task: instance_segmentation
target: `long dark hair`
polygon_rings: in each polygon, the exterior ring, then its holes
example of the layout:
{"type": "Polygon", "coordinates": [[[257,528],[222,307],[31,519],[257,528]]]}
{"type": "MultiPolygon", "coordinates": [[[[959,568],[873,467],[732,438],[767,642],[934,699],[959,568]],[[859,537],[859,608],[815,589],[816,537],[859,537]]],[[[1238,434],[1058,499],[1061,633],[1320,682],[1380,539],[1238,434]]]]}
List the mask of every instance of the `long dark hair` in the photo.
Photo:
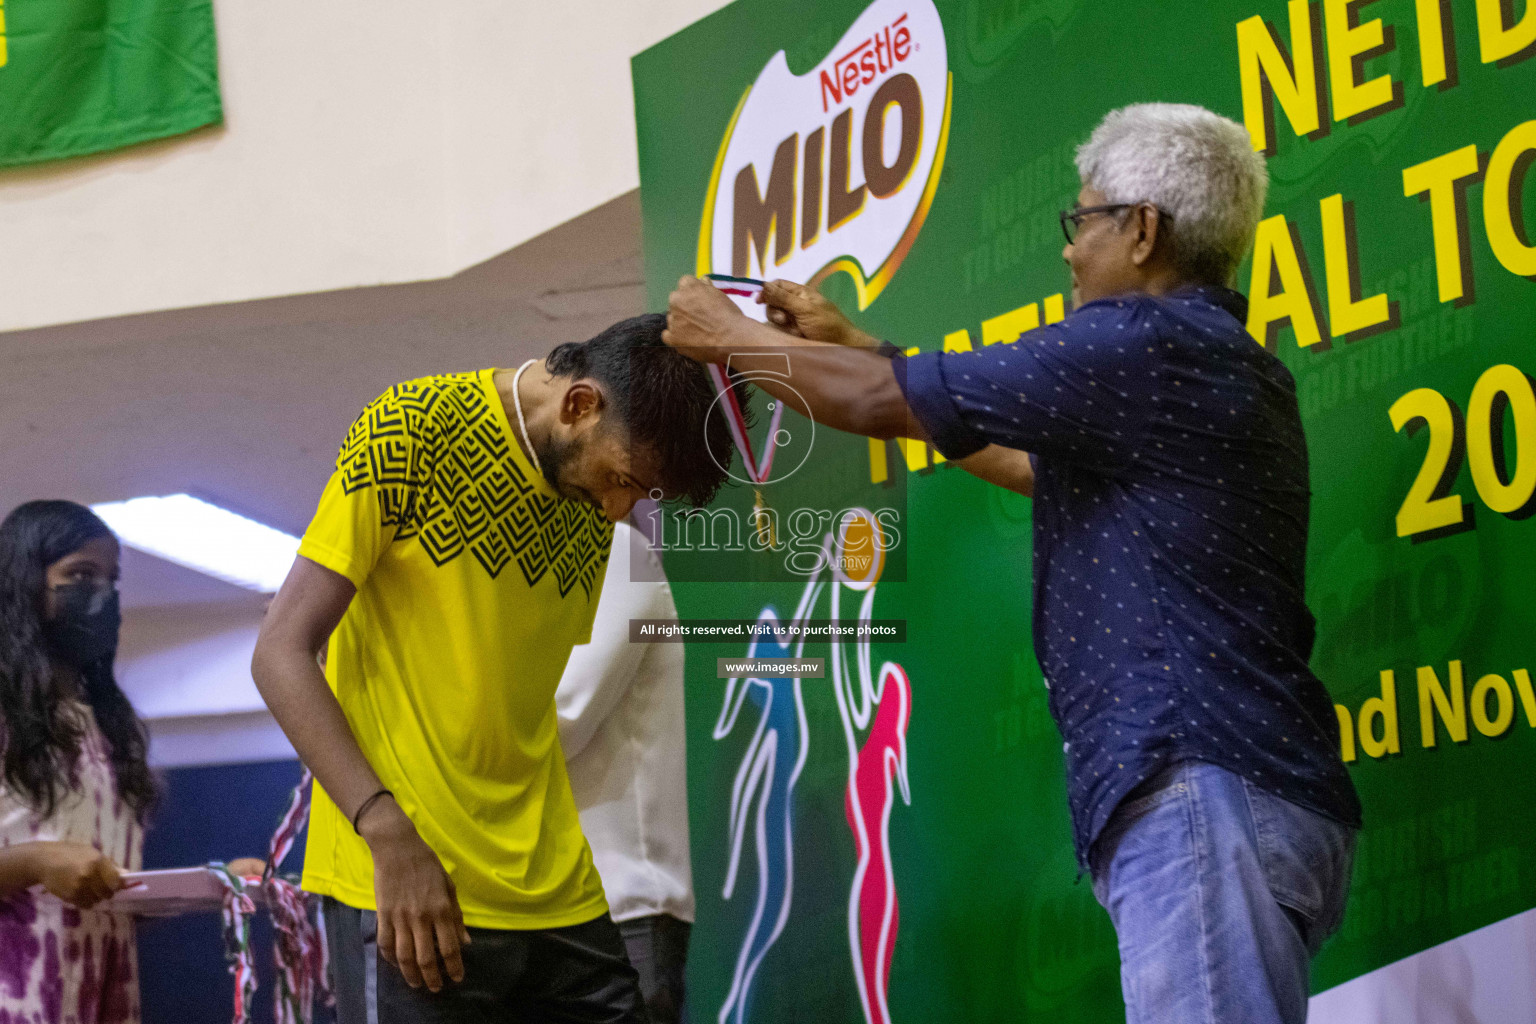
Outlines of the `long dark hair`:
{"type": "MultiPolygon", "coordinates": [[[[71,682],[56,673],[44,639],[46,568],[96,538],[112,535],[110,529],[88,508],[70,501],[46,500],[21,504],[0,523],[0,742],[3,746],[3,782],[44,817],[52,813],[62,795],[78,783],[78,765],[85,726],[79,717],[66,712],[71,682]]],[[[115,679],[111,654],[81,670],[84,695],[109,746],[118,794],[142,822],[157,797],[158,788],[147,762],[147,733],[115,679]]]]}

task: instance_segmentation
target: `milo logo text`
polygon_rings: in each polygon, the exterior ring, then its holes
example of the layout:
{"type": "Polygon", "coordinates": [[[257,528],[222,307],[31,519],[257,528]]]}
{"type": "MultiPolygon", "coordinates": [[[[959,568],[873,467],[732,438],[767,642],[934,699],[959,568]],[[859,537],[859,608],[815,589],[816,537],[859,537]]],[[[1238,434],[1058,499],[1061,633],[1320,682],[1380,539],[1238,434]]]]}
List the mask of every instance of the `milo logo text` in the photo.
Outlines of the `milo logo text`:
{"type": "Polygon", "coordinates": [[[950,85],[943,28],[930,0],[875,0],[818,66],[800,77],[790,73],[783,52],[774,55],[742,98],[721,142],[699,233],[698,271],[815,282],[838,270],[851,275],[863,309],[876,299],[915,241],[936,189],[948,136],[950,85]]]}

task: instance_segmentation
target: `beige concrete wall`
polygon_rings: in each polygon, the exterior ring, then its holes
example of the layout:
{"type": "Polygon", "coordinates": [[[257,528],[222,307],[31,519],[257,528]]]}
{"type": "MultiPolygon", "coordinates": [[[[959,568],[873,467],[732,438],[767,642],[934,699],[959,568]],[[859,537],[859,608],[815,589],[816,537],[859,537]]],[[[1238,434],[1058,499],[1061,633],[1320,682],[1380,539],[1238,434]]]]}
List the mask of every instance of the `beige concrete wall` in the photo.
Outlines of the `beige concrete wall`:
{"type": "Polygon", "coordinates": [[[408,3],[403,0],[268,0],[264,3],[216,2],[226,125],[112,154],[0,173],[0,331],[148,311],[449,276],[638,186],[628,57],[718,7],[721,0],[597,0],[556,4],[472,0],[451,4],[408,3]]]}

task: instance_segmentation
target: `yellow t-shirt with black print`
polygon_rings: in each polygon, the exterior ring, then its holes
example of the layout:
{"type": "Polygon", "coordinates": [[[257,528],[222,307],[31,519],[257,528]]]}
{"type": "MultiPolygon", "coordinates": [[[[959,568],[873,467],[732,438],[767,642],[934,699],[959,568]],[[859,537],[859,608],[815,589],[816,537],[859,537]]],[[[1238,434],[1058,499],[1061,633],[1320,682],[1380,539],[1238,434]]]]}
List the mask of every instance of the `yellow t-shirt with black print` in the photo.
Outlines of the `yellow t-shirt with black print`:
{"type": "MultiPolygon", "coordinates": [[[[350,579],[358,591],[329,642],[326,676],[366,757],[453,878],[467,925],[512,929],[560,927],[592,920],[607,911],[601,884],[580,826],[558,740],[554,693],[573,645],[588,641],[612,540],[612,526],[598,510],[560,497],[526,459],[489,371],[422,378],[398,385],[369,405],[350,430],[298,553],[350,579]]],[[[376,909],[372,857],[351,824],[317,784],[314,793],[303,877],[303,887],[357,908],[376,909]]]]}

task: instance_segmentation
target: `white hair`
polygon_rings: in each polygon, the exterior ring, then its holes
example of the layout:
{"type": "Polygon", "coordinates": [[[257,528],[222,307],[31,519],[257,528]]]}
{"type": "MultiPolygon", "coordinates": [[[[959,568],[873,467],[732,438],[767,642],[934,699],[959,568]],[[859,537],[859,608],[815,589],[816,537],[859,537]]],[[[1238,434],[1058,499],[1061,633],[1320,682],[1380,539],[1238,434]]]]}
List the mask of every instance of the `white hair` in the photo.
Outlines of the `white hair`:
{"type": "Polygon", "coordinates": [[[1181,274],[1189,278],[1223,284],[1229,283],[1254,237],[1267,194],[1268,176],[1263,156],[1255,151],[1245,127],[1197,105],[1143,102],[1109,112],[1076,154],[1076,165],[1083,184],[1104,193],[1109,203],[1152,203],[1171,218],[1174,263],[1181,274]]]}

